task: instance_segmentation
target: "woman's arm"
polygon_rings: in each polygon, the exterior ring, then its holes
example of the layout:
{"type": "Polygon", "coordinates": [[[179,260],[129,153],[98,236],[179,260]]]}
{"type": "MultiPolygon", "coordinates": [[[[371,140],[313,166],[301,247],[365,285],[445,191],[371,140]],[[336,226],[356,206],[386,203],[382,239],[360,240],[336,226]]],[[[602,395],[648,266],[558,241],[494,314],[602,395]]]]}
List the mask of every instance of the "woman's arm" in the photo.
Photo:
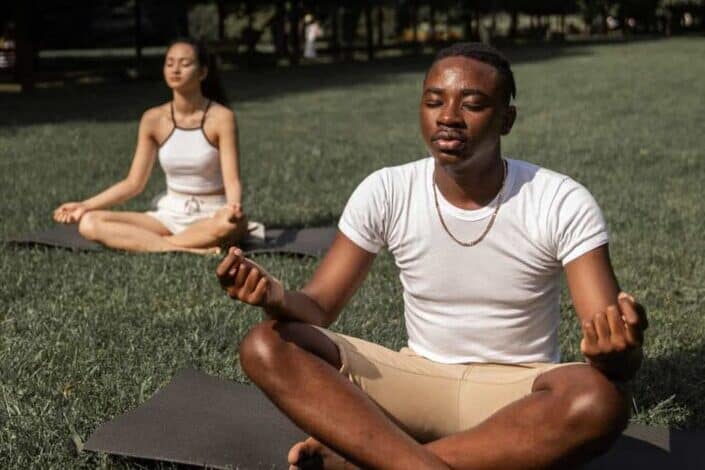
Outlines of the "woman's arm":
{"type": "Polygon", "coordinates": [[[151,109],[144,113],[139,125],[138,138],[135,154],[127,177],[94,196],[78,203],[66,203],[57,208],[54,214],[54,220],[65,223],[78,222],[83,214],[88,211],[110,207],[126,201],[142,192],[152,171],[158,147],[153,135],[159,116],[157,109],[151,109]]]}
{"type": "Polygon", "coordinates": [[[219,111],[221,115],[217,121],[218,143],[221,163],[221,167],[227,202],[231,205],[242,205],[242,188],[240,176],[239,147],[237,122],[234,113],[230,110],[222,107],[219,111]]]}
{"type": "Polygon", "coordinates": [[[140,122],[136,149],[132,163],[126,178],[98,194],[82,202],[90,210],[110,207],[126,201],[141,193],[144,189],[151,173],[156,157],[158,147],[153,135],[158,118],[158,110],[148,110],[143,116],[140,122]]]}

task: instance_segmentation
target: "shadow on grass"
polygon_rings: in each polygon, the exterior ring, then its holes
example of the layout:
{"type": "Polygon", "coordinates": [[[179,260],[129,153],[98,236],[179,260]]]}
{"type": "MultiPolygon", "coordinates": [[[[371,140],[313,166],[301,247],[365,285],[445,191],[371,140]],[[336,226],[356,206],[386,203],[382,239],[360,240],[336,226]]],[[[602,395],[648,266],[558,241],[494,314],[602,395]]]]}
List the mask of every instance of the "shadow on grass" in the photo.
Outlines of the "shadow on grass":
{"type": "Polygon", "coordinates": [[[671,423],[674,427],[692,430],[702,426],[705,421],[705,402],[702,397],[705,392],[705,342],[691,347],[672,351],[670,354],[652,358],[647,357],[640,371],[635,387],[635,396],[640,413],[637,417],[649,424],[671,423]]]}
{"type": "MultiPolygon", "coordinates": [[[[145,62],[143,79],[130,79],[125,72],[132,62],[123,58],[106,58],[99,61],[89,57],[85,61],[73,59],[63,61],[51,59],[46,72],[49,86],[26,94],[1,94],[4,112],[0,116],[0,126],[21,126],[74,121],[88,121],[109,122],[137,121],[145,109],[168,100],[170,95],[161,78],[161,58],[151,58],[145,62]]],[[[347,88],[369,85],[393,79],[396,74],[419,73],[419,81],[433,58],[431,54],[377,59],[372,62],[320,63],[296,67],[266,67],[229,71],[221,74],[231,103],[237,110],[238,103],[254,100],[264,100],[287,94],[326,89],[347,88]]],[[[545,45],[511,46],[502,49],[514,64],[552,60],[564,57],[590,54],[589,48],[583,47],[592,43],[566,43],[545,45]]]]}

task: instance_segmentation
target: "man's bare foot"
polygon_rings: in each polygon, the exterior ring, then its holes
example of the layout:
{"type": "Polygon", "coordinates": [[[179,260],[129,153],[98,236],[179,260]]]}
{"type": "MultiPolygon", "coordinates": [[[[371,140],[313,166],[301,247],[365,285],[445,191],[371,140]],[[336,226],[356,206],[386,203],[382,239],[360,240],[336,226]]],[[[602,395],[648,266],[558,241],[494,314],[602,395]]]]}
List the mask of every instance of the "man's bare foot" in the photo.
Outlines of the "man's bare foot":
{"type": "Polygon", "coordinates": [[[323,462],[323,469],[328,470],[354,470],[359,468],[347,461],[341,456],[325,446],[311,436],[304,441],[296,444],[290,449],[288,456],[289,470],[302,470],[306,469],[299,464],[308,457],[319,455],[323,462]]]}

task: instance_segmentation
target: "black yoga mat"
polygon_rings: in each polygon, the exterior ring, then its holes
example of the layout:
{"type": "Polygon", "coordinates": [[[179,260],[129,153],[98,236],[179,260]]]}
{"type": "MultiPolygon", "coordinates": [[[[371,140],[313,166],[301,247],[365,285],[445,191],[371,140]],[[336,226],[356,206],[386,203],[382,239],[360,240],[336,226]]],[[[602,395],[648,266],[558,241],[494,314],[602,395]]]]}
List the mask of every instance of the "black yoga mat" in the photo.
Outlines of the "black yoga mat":
{"type": "Polygon", "coordinates": [[[217,468],[266,469],[287,468],[286,457],[291,445],[305,438],[305,434],[280,413],[256,387],[252,387],[213,377],[195,370],[189,369],[179,372],[169,384],[138,408],[101,425],[85,443],[84,450],[217,468]]]}
{"type": "MultiPolygon", "coordinates": [[[[287,469],[286,456],[291,445],[306,436],[269,402],[267,398],[256,388],[213,377],[195,370],[188,369],[181,372],[164,388],[138,408],[101,425],[84,445],[84,450],[217,468],[262,469],[287,469]]],[[[611,450],[586,466],[587,470],[614,470],[637,469],[641,470],[672,469],[686,470],[705,469],[705,432],[686,432],[632,424],[611,450]]]]}
{"type": "MultiPolygon", "coordinates": [[[[294,228],[266,229],[264,239],[249,237],[242,242],[241,247],[246,254],[261,253],[283,253],[303,255],[315,257],[323,255],[331,245],[337,231],[336,227],[320,227],[316,228],[294,228]]],[[[41,245],[45,246],[70,249],[76,251],[94,251],[104,249],[100,244],[86,239],[79,234],[76,224],[63,225],[58,224],[50,228],[7,239],[5,241],[14,245],[25,246],[41,245]]]]}

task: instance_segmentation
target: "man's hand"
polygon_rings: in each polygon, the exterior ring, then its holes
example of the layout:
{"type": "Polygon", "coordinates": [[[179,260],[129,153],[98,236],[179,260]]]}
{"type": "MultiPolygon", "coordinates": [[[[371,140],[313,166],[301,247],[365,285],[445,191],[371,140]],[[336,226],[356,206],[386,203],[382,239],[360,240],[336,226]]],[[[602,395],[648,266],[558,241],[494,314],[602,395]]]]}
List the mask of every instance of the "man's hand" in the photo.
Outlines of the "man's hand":
{"type": "Polygon", "coordinates": [[[56,209],[53,214],[53,217],[56,222],[67,224],[74,223],[78,223],[83,215],[87,210],[84,204],[80,202],[69,202],[63,204],[56,209]]]}
{"type": "Polygon", "coordinates": [[[280,281],[275,278],[254,262],[244,257],[242,251],[236,247],[231,247],[216,269],[216,274],[222,287],[230,297],[252,305],[260,306],[266,308],[277,308],[282,305],[284,297],[284,289],[280,281]]]}
{"type": "Polygon", "coordinates": [[[643,341],[643,332],[649,325],[644,307],[635,301],[631,295],[621,292],[618,297],[617,305],[609,305],[604,312],[599,312],[590,320],[582,321],[583,338],[581,342],[581,351],[591,364],[598,368],[611,378],[620,379],[629,379],[635,374],[641,362],[642,355],[641,348],[643,341]]]}

